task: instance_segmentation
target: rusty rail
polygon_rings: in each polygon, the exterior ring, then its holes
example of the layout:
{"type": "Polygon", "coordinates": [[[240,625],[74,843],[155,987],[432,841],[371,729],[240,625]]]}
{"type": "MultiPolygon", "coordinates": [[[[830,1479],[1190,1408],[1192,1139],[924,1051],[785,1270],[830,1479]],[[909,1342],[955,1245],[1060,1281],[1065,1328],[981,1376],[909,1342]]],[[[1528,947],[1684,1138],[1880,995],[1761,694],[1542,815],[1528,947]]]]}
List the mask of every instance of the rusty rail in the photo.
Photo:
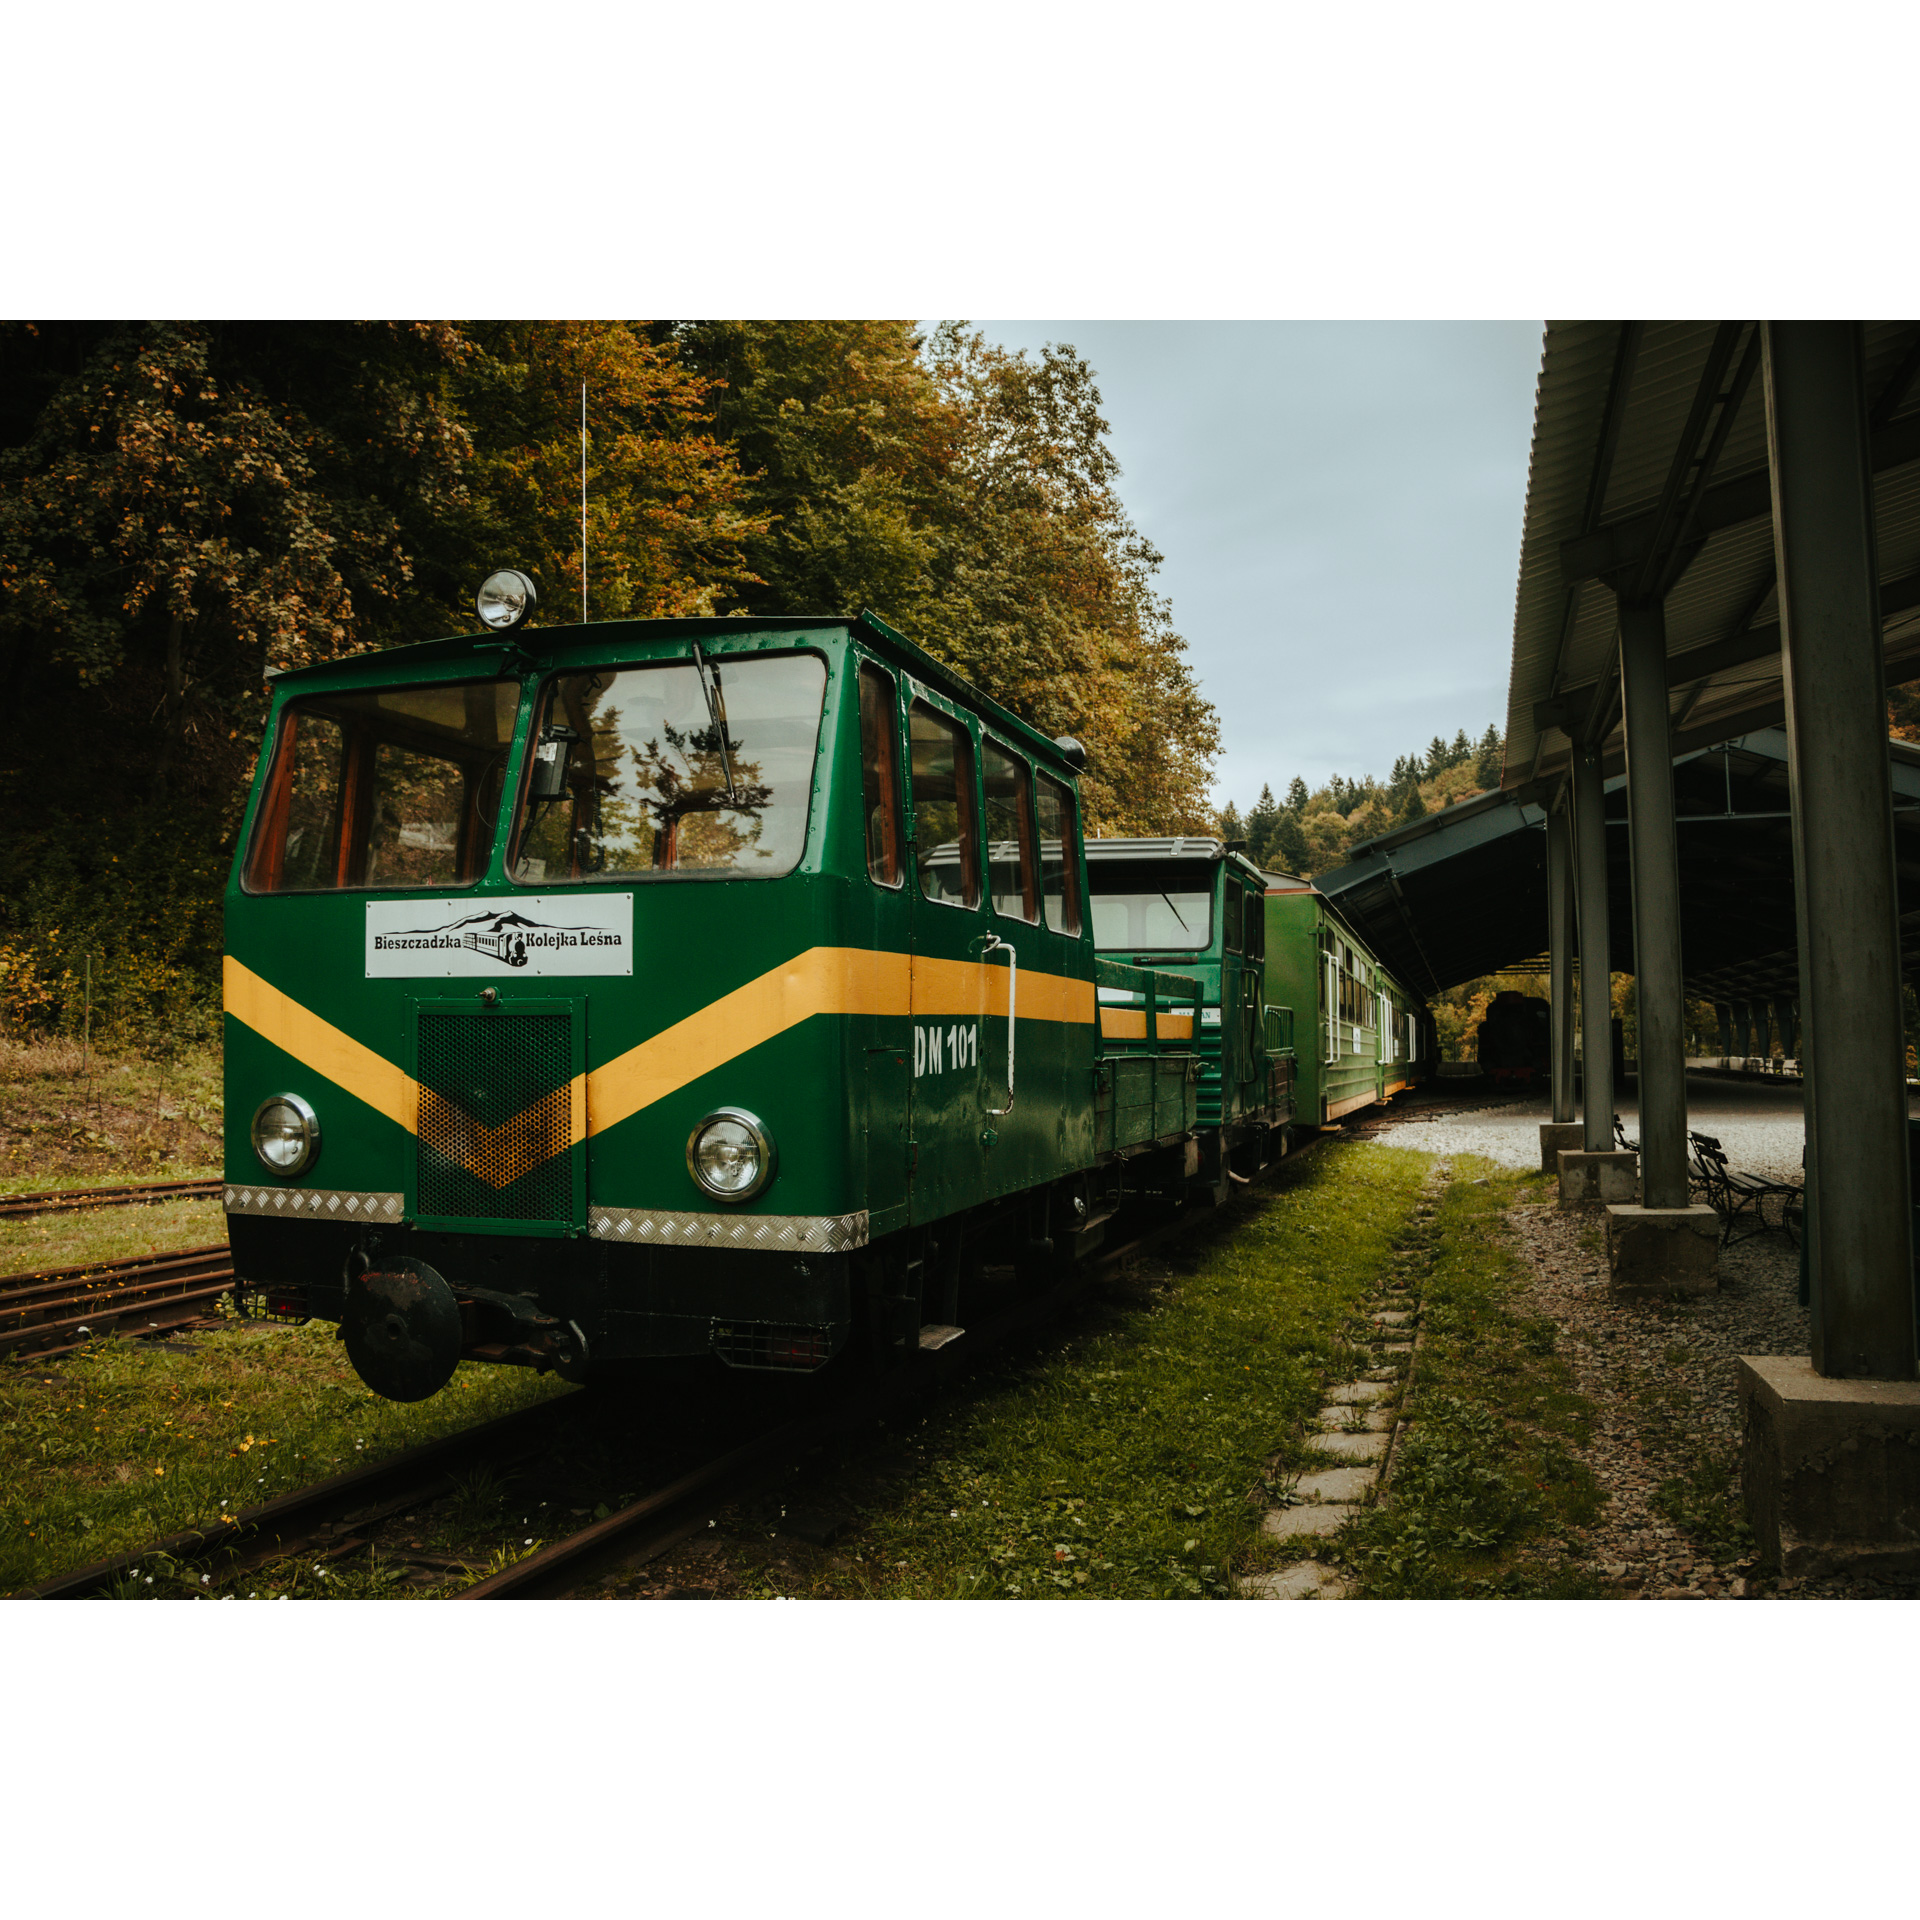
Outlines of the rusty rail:
{"type": "Polygon", "coordinates": [[[216,1195],[223,1189],[221,1179],[176,1180],[122,1186],[69,1190],[44,1190],[31,1193],[0,1196],[0,1218],[15,1218],[117,1205],[151,1204],[174,1198],[194,1198],[216,1195]]]}
{"type": "Polygon", "coordinates": [[[43,1360],[76,1350],[94,1336],[127,1331],[161,1331],[204,1313],[209,1303],[233,1291],[234,1277],[230,1249],[224,1242],[149,1256],[0,1276],[0,1358],[43,1360]]]}

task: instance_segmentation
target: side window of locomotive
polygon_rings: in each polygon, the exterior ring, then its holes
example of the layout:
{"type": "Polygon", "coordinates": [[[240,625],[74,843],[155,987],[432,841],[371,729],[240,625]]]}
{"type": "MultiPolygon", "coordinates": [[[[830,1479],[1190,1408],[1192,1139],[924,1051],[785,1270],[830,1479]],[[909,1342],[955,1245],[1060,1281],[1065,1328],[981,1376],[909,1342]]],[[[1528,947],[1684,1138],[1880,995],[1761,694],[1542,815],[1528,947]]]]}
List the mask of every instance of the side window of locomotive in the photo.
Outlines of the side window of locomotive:
{"type": "Polygon", "coordinates": [[[1038,780],[1041,888],[1046,923],[1053,931],[1077,937],[1082,925],[1078,887],[1078,845],[1073,798],[1069,790],[1043,772],[1038,780]]]}
{"type": "Polygon", "coordinates": [[[1030,774],[1027,767],[991,740],[984,742],[984,793],[990,893],[996,914],[1029,922],[1038,920],[1036,863],[1033,839],[1030,774]]]}
{"type": "Polygon", "coordinates": [[[902,883],[899,777],[898,726],[894,683],[891,676],[872,664],[862,664],[859,679],[863,802],[867,858],[871,879],[884,887],[899,887],[902,883]]]}
{"type": "Polygon", "coordinates": [[[1266,943],[1265,938],[1265,902],[1262,893],[1250,892],[1247,897],[1246,940],[1246,951],[1249,958],[1256,961],[1264,960],[1266,943]]]}
{"type": "Polygon", "coordinates": [[[911,709],[910,733],[914,858],[921,893],[929,900],[958,907],[975,907],[980,901],[979,853],[972,745],[964,728],[917,701],[911,709]]]}
{"type": "Polygon", "coordinates": [[[485,681],[420,688],[314,696],[285,708],[244,880],[254,892],[310,891],[369,886],[398,889],[467,885],[483,875],[492,850],[519,695],[516,681],[485,681]]]}
{"type": "Polygon", "coordinates": [[[1242,949],[1243,926],[1243,892],[1236,882],[1228,878],[1225,882],[1225,951],[1238,953],[1242,949]]]}
{"type": "Polygon", "coordinates": [[[548,683],[529,748],[535,772],[523,788],[511,859],[511,878],[521,885],[545,886],[624,876],[728,872],[759,877],[781,876],[797,866],[804,848],[826,677],[825,663],[815,654],[794,654],[679,661],[562,675],[548,683]]]}

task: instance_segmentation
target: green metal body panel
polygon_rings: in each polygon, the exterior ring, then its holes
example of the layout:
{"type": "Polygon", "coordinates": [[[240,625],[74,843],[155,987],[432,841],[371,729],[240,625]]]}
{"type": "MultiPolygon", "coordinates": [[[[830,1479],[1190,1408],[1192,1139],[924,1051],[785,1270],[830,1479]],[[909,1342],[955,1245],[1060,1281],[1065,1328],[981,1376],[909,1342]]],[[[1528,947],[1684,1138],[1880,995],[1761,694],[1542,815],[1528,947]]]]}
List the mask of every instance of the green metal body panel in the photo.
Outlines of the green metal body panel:
{"type": "Polygon", "coordinates": [[[1102,1154],[1128,1153],[1186,1138],[1199,1124],[1201,1062],[1194,1041],[1205,988],[1199,978],[1131,966],[1101,957],[1096,972],[1103,1026],[1099,1071],[1095,1082],[1097,1143],[1102,1154]],[[1139,1034],[1114,1034],[1115,1015],[1138,1016],[1139,1034]]]}

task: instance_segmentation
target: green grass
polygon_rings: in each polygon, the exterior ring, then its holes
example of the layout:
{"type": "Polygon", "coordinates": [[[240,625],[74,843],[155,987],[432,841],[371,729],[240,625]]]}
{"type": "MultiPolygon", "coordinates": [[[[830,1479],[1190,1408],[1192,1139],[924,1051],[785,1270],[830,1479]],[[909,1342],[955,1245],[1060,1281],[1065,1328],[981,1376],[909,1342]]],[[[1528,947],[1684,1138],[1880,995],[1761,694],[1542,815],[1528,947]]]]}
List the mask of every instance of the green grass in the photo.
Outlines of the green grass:
{"type": "Polygon", "coordinates": [[[147,1205],[113,1207],[0,1221],[0,1275],[123,1259],[167,1250],[225,1242],[227,1236],[226,1217],[219,1197],[170,1200],[147,1205]]]}
{"type": "Polygon", "coordinates": [[[1346,1337],[1404,1230],[1428,1164],[1424,1157],[1379,1147],[1330,1143],[1293,1160],[1213,1223],[1175,1246],[1131,1284],[1111,1287],[1016,1362],[984,1368],[883,1443],[840,1456],[783,1497],[789,1502],[855,1512],[859,1525],[834,1551],[800,1572],[770,1565],[781,1501],[745,1505],[730,1517],[729,1546],[747,1590],[838,1597],[1226,1597],[1234,1575],[1268,1563],[1274,1546],[1258,1532],[1261,1509],[1307,1458],[1299,1437],[1326,1380],[1348,1378],[1363,1363],[1346,1337]]]}
{"type": "Polygon", "coordinates": [[[1601,1592],[1590,1573],[1559,1546],[1560,1532],[1592,1522],[1605,1498],[1595,1478],[1573,1453],[1589,1436],[1592,1407],[1574,1389],[1551,1322],[1521,1312],[1516,1299],[1524,1271],[1500,1235],[1501,1217],[1514,1201],[1539,1197],[1540,1176],[1516,1174],[1470,1157],[1454,1156],[1454,1173],[1424,1239],[1431,1261],[1423,1279],[1423,1339],[1389,1501],[1358,1516],[1320,1556],[1338,1559],[1365,1597],[1584,1597],[1601,1592]]]}
{"type": "Polygon", "coordinates": [[[123,1049],[107,1055],[66,1038],[19,1039],[0,1036],[0,1193],[199,1177],[220,1174],[223,1101],[221,1048],[216,1044],[185,1043],[163,1057],[123,1049]]]}
{"type": "Polygon", "coordinates": [[[567,1390],[557,1380],[516,1369],[463,1365],[443,1394],[406,1406],[373,1397],[354,1374],[329,1324],[297,1328],[240,1326],[179,1336],[192,1353],[112,1338],[38,1367],[0,1362],[0,1592],[10,1591],[178,1531],[217,1525],[222,1514],[567,1390]]]}

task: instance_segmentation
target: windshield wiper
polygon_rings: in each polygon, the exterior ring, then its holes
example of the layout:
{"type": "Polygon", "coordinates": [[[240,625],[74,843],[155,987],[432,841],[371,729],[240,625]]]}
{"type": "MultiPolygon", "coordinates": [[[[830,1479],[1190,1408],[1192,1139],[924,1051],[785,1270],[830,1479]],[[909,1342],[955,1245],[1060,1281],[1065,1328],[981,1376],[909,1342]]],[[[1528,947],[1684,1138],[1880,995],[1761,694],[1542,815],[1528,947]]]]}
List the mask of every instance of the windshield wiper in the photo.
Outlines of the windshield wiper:
{"type": "Polygon", "coordinates": [[[701,687],[722,761],[727,797],[730,802],[737,801],[726,731],[726,718],[718,668],[709,668],[696,639],[691,643],[693,663],[700,678],[701,687]]]}
{"type": "Polygon", "coordinates": [[[1162,892],[1161,897],[1167,904],[1184,931],[1190,931],[1188,924],[1181,915],[1168,894],[1162,892]]]}

